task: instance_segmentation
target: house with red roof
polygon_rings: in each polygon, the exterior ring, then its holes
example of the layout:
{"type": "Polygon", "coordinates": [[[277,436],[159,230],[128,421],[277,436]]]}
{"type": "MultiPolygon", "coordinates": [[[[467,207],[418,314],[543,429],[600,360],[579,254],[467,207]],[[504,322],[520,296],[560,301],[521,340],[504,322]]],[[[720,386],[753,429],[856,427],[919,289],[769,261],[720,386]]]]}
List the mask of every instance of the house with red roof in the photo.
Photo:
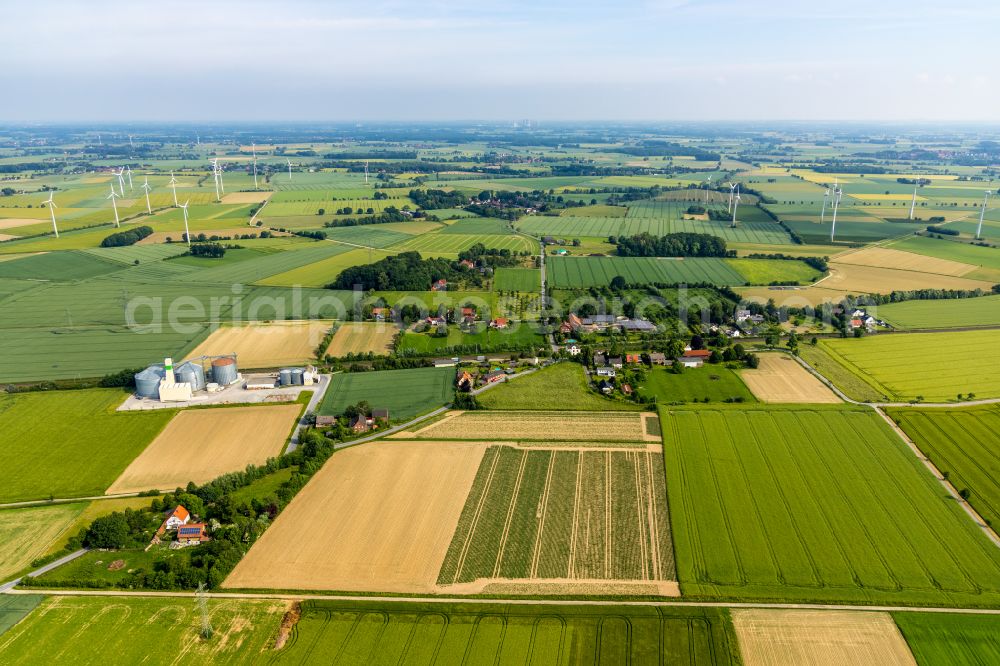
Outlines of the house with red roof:
{"type": "Polygon", "coordinates": [[[160,530],[168,530],[177,529],[183,525],[186,525],[190,520],[190,514],[184,506],[179,505],[167,516],[160,530]]]}

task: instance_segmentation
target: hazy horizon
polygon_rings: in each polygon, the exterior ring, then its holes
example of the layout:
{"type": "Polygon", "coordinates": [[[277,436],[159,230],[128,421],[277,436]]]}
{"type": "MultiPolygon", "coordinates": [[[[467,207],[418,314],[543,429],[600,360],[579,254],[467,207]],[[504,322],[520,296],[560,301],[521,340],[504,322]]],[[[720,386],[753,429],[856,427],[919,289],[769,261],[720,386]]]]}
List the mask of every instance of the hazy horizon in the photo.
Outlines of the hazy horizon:
{"type": "Polygon", "coordinates": [[[994,123],[1000,92],[990,82],[992,27],[1000,17],[1000,5],[960,0],[945,7],[925,1],[868,3],[851,0],[823,9],[797,3],[724,0],[627,2],[615,7],[590,3],[462,2],[411,4],[382,0],[328,3],[294,0],[279,5],[229,0],[208,4],[187,0],[147,7],[118,0],[100,0],[79,6],[62,0],[6,7],[7,25],[18,27],[0,45],[0,85],[9,93],[0,112],[1,122],[30,123],[379,122],[498,122],[526,119],[542,122],[607,122],[994,123]]]}

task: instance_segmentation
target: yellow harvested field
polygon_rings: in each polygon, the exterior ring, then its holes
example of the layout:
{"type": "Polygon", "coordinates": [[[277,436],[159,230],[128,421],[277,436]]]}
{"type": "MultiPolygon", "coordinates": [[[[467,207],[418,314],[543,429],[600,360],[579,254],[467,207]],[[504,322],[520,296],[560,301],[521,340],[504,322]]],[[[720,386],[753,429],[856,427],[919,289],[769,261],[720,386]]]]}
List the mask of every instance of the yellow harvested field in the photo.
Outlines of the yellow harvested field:
{"type": "Polygon", "coordinates": [[[313,359],[315,350],[332,326],[329,321],[289,321],[266,324],[253,324],[241,326],[223,326],[211,333],[208,338],[189,354],[188,358],[206,355],[220,355],[236,353],[240,369],[259,368],[271,368],[279,366],[307,363],[313,359]]]}
{"type": "Polygon", "coordinates": [[[744,298],[763,303],[773,298],[777,306],[798,307],[805,305],[817,305],[823,302],[838,302],[849,294],[858,295],[868,293],[886,294],[891,292],[918,289],[991,290],[993,282],[918,271],[841,263],[838,259],[829,262],[830,272],[829,276],[808,287],[792,288],[754,287],[734,289],[744,298]]]}
{"type": "MultiPolygon", "coordinates": [[[[216,235],[222,237],[237,237],[244,234],[252,234],[259,235],[261,230],[250,226],[235,227],[207,230],[200,230],[196,232],[192,232],[192,237],[203,233],[209,237],[216,235]]],[[[174,231],[162,231],[156,232],[139,241],[136,245],[146,245],[163,243],[167,242],[167,238],[171,238],[175,242],[180,242],[182,238],[183,230],[176,230],[174,231]]],[[[285,236],[291,234],[284,234],[280,232],[275,231],[271,232],[273,236],[285,236]]]]}
{"type": "Polygon", "coordinates": [[[472,442],[397,442],[383,441],[338,451],[293,500],[235,568],[223,584],[229,588],[408,592],[427,593],[436,591],[438,574],[488,444],[472,442]]]}
{"type": "Polygon", "coordinates": [[[107,494],[135,492],[153,489],[168,490],[185,486],[190,480],[200,485],[224,473],[241,470],[250,464],[260,464],[281,453],[301,408],[297,403],[280,405],[188,410],[178,413],[154,440],[125,470],[108,490],[107,494]]]}
{"type": "Polygon", "coordinates": [[[759,365],[757,369],[748,369],[741,371],[741,377],[754,396],[763,402],[772,403],[837,403],[841,400],[824,384],[790,356],[779,353],[764,353],[758,355],[759,365]]]}
{"type": "Polygon", "coordinates": [[[0,219],[0,229],[7,229],[30,225],[38,224],[45,220],[39,219],[15,218],[8,218],[6,219],[0,219]]]}
{"type": "Polygon", "coordinates": [[[4,234],[0,233],[0,242],[5,241],[12,240],[18,238],[20,237],[18,236],[8,234],[4,234]]]}
{"type": "Polygon", "coordinates": [[[838,255],[833,259],[835,263],[906,270],[957,277],[963,276],[977,269],[977,266],[950,260],[932,257],[904,251],[878,247],[871,247],[865,249],[843,253],[838,255]]]}
{"type": "Polygon", "coordinates": [[[4,510],[0,515],[0,578],[5,580],[27,567],[36,559],[46,554],[53,543],[74,521],[82,509],[82,504],[76,503],[4,510]]]}
{"type": "Polygon", "coordinates": [[[222,204],[247,204],[262,203],[271,197],[272,192],[236,192],[224,195],[221,201],[222,204]]]}
{"type": "Polygon", "coordinates": [[[808,664],[812,666],[839,666],[845,664],[856,666],[915,666],[916,662],[904,638],[888,613],[864,611],[831,611],[756,609],[732,609],[731,614],[745,666],[776,666],[790,664],[808,664]]]}
{"type": "MultiPolygon", "coordinates": [[[[849,194],[850,197],[858,200],[867,201],[901,201],[910,202],[912,199],[912,194],[903,193],[891,194],[877,193],[879,194],[849,194]]],[[[926,198],[919,195],[915,198],[919,201],[925,201],[926,198]]]]}
{"type": "Polygon", "coordinates": [[[342,357],[350,353],[357,354],[362,353],[387,354],[392,351],[393,341],[399,330],[394,324],[383,322],[366,323],[360,322],[351,322],[343,324],[338,328],[324,354],[334,357],[342,357]]]}
{"type": "Polygon", "coordinates": [[[515,440],[530,440],[557,441],[578,439],[589,442],[610,441],[661,442],[660,436],[646,434],[645,419],[657,417],[654,413],[613,412],[476,411],[472,412],[452,411],[443,418],[425,427],[412,432],[397,433],[394,438],[452,439],[515,440]]]}

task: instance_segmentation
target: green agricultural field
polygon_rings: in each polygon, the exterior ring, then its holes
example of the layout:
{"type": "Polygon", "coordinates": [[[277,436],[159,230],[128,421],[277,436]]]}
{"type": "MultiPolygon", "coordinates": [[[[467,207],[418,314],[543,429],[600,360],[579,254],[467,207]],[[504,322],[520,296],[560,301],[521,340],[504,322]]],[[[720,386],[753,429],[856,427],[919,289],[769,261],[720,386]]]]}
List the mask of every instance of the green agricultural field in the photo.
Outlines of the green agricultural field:
{"type": "Polygon", "coordinates": [[[366,400],[374,408],[389,408],[391,420],[400,422],[451,402],[454,394],[455,368],[444,367],[336,374],[332,376],[330,385],[318,410],[322,415],[340,415],[347,406],[366,400]]]}
{"type": "Polygon", "coordinates": [[[0,395],[0,502],[61,497],[100,495],[159,432],[175,413],[171,410],[157,410],[145,412],[115,413],[114,409],[127,397],[121,390],[91,389],[85,390],[0,395]]]}
{"type": "Polygon", "coordinates": [[[18,623],[43,601],[44,597],[40,595],[22,595],[4,595],[0,600],[0,638],[7,631],[18,623]]]}
{"type": "Polygon", "coordinates": [[[801,261],[789,260],[750,259],[726,259],[725,261],[742,275],[747,283],[753,285],[768,285],[776,283],[785,284],[810,284],[824,275],[824,274],[801,261]]]}
{"type": "Polygon", "coordinates": [[[333,256],[303,265],[297,268],[265,278],[259,284],[278,286],[293,286],[322,287],[333,282],[340,273],[350,267],[376,262],[396,253],[388,250],[379,250],[357,249],[347,245],[331,245],[341,250],[333,256]]]}
{"type": "Polygon", "coordinates": [[[109,273],[119,270],[121,266],[111,261],[106,261],[82,252],[60,252],[33,255],[10,261],[0,262],[0,277],[54,281],[69,281],[92,277],[109,273]]]}
{"type": "Polygon", "coordinates": [[[149,497],[127,497],[123,498],[110,498],[93,500],[86,504],[73,521],[56,539],[49,544],[46,554],[50,555],[62,551],[71,539],[75,537],[96,518],[127,509],[139,509],[148,507],[152,501],[149,497]]]}
{"type": "Polygon", "coordinates": [[[310,601],[303,603],[301,619],[277,659],[278,663],[312,664],[320,654],[339,663],[365,663],[375,654],[380,662],[406,664],[429,663],[496,663],[508,665],[551,664],[589,664],[615,666],[622,664],[740,664],[738,644],[726,609],[710,608],[611,606],[595,607],[542,604],[464,603],[397,603],[372,600],[361,602],[310,601]]]}
{"type": "Polygon", "coordinates": [[[887,409],[888,413],[917,445],[934,463],[940,471],[947,472],[953,485],[960,490],[965,488],[971,492],[969,502],[986,520],[1000,528],[1000,405],[967,408],[929,408],[923,409],[897,408],[887,409]]]}
{"type": "Polygon", "coordinates": [[[488,248],[501,249],[507,249],[516,252],[537,252],[538,246],[536,242],[523,236],[509,234],[505,235],[469,234],[433,232],[411,238],[390,248],[394,251],[400,252],[407,251],[418,251],[424,256],[455,256],[459,253],[481,243],[488,248]]]}
{"type": "Polygon", "coordinates": [[[893,618],[907,642],[919,666],[983,666],[1000,663],[1000,617],[993,615],[894,612],[893,618]]]}
{"type": "Polygon", "coordinates": [[[944,328],[956,328],[1000,325],[1000,294],[978,298],[931,300],[914,300],[885,304],[877,307],[877,316],[896,328],[903,329],[944,328]]]}
{"type": "Polygon", "coordinates": [[[745,408],[661,409],[669,504],[682,593],[691,597],[720,597],[752,600],[995,606],[1000,600],[1000,552],[947,494],[916,457],[877,414],[866,408],[745,408]]]}
{"type": "Polygon", "coordinates": [[[539,270],[528,268],[499,268],[495,271],[493,288],[500,291],[537,292],[541,290],[540,274],[539,270]]]}
{"type": "Polygon", "coordinates": [[[609,285],[614,276],[622,276],[630,286],[653,283],[676,284],[685,283],[689,284],[706,283],[718,286],[737,286],[746,284],[745,278],[724,260],[716,258],[683,258],[621,257],[553,257],[546,263],[552,288],[573,288],[609,285]]]}
{"type": "Polygon", "coordinates": [[[593,579],[635,581],[675,580],[673,554],[665,497],[662,455],[643,451],[562,451],[528,450],[505,446],[490,446],[485,453],[437,580],[442,585],[475,581],[481,578],[593,579]]]}
{"type": "Polygon", "coordinates": [[[885,396],[877,391],[857,374],[849,369],[824,350],[820,345],[799,345],[799,356],[813,368],[839,388],[845,395],[854,400],[862,402],[876,402],[884,400],[885,396]]]}
{"type": "Polygon", "coordinates": [[[701,402],[708,398],[712,403],[735,399],[745,402],[757,402],[753,395],[736,372],[722,365],[704,365],[703,367],[685,369],[682,374],[676,374],[664,368],[655,367],[647,372],[646,379],[637,389],[643,396],[654,395],[658,403],[674,403],[701,402]]]}
{"type": "MultiPolygon", "coordinates": [[[[857,219],[846,219],[838,218],[835,237],[837,242],[858,242],[867,243],[911,234],[926,227],[926,223],[911,224],[885,222],[870,216],[858,214],[857,219]]],[[[807,244],[813,243],[818,244],[829,243],[831,226],[829,213],[825,222],[803,220],[783,214],[778,206],[768,206],[778,215],[781,220],[807,244]]]]}
{"type": "Polygon", "coordinates": [[[86,503],[75,503],[25,508],[0,510],[0,581],[6,581],[29,566],[31,562],[49,552],[50,548],[63,532],[69,528],[85,507],[86,503]]]}
{"type": "Polygon", "coordinates": [[[977,266],[986,269],[1000,270],[1000,248],[978,246],[966,243],[920,236],[913,236],[893,243],[890,248],[959,262],[977,266]]]}
{"type": "Polygon", "coordinates": [[[881,393],[895,400],[910,400],[921,396],[928,401],[952,401],[958,393],[975,393],[979,398],[1000,397],[1000,373],[982,372],[983,368],[1000,368],[1000,330],[901,334],[867,336],[860,339],[824,339],[819,344],[846,367],[881,393]]]}
{"type": "Polygon", "coordinates": [[[207,641],[200,638],[201,617],[194,598],[134,598],[70,597],[48,597],[21,622],[6,632],[0,640],[0,661],[6,664],[37,664],[41,654],[49,662],[100,666],[112,662],[124,663],[173,664],[180,660],[218,664],[262,663],[271,660],[273,643],[289,603],[281,601],[246,600],[208,600],[207,605],[214,636],[207,641]]]}
{"type": "Polygon", "coordinates": [[[374,248],[384,248],[397,243],[403,242],[411,238],[411,234],[384,228],[388,225],[365,225],[361,226],[322,229],[328,240],[374,248]]]}
{"type": "Polygon", "coordinates": [[[591,391],[588,387],[582,366],[571,362],[562,362],[502,384],[479,394],[479,402],[488,409],[509,410],[582,410],[586,411],[629,410],[641,409],[638,405],[606,399],[591,391]]]}
{"type": "Polygon", "coordinates": [[[511,223],[506,220],[495,218],[476,218],[465,218],[453,223],[442,229],[440,233],[445,234],[486,235],[504,235],[512,233],[511,223]]]}

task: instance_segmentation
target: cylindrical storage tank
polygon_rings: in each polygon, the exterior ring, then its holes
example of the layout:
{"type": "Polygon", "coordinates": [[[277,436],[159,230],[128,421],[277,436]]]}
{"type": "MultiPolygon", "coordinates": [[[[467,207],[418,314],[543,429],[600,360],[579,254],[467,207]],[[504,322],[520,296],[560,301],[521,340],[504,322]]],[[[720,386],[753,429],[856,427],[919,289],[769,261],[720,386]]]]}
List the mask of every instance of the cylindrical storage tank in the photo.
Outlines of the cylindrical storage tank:
{"type": "Polygon", "coordinates": [[[188,361],[183,363],[175,369],[175,374],[177,382],[182,383],[189,383],[194,391],[206,390],[206,379],[203,367],[199,364],[188,361]]]}
{"type": "Polygon", "coordinates": [[[215,382],[222,386],[227,386],[238,380],[238,372],[235,358],[229,357],[223,357],[212,360],[212,375],[215,382]]]}
{"type": "Polygon", "coordinates": [[[304,380],[303,376],[304,374],[304,369],[300,368],[292,368],[291,371],[291,384],[296,385],[304,385],[304,380]]]}
{"type": "Polygon", "coordinates": [[[279,371],[279,386],[288,386],[292,384],[292,370],[290,369],[286,368],[279,371]]]}
{"type": "Polygon", "coordinates": [[[163,367],[158,365],[153,365],[148,367],[144,370],[134,375],[136,390],[136,394],[141,397],[159,399],[159,385],[165,374],[163,367]]]}

